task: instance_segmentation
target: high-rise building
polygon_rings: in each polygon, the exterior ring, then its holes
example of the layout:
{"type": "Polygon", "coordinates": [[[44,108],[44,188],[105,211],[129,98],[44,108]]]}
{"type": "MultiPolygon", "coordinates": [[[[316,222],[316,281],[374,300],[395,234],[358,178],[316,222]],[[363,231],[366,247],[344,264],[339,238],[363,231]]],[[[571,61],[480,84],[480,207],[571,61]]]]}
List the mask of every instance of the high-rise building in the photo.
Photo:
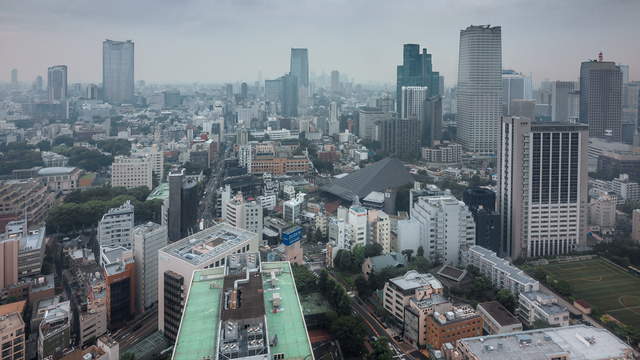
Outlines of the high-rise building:
{"type": "Polygon", "coordinates": [[[607,138],[617,142],[622,142],[622,70],[613,62],[606,62],[599,59],[598,61],[594,60],[582,62],[580,70],[580,122],[589,125],[589,137],[596,137],[607,138]]]}
{"type": "Polygon", "coordinates": [[[167,226],[157,224],[149,221],[148,223],[134,227],[131,232],[136,270],[136,294],[137,308],[139,313],[143,312],[154,305],[158,300],[158,251],[167,245],[168,241],[167,226]]]}
{"type": "Polygon", "coordinates": [[[60,302],[55,308],[48,309],[39,326],[37,344],[37,352],[39,360],[53,358],[57,359],[62,357],[63,353],[71,344],[71,331],[72,315],[70,309],[70,301],[60,302]]]}
{"type": "Polygon", "coordinates": [[[372,140],[378,140],[376,132],[376,124],[380,121],[390,119],[389,113],[386,113],[377,108],[367,107],[360,107],[358,110],[358,135],[361,139],[372,140]]]}
{"type": "Polygon", "coordinates": [[[98,224],[97,237],[98,242],[101,247],[117,247],[121,246],[130,249],[132,245],[131,236],[131,231],[134,226],[134,207],[129,200],[127,201],[119,207],[110,209],[102,218],[98,224]]]}
{"type": "Polygon", "coordinates": [[[0,289],[3,289],[18,282],[18,256],[20,245],[20,237],[6,237],[3,235],[0,239],[0,289]]]}
{"type": "Polygon", "coordinates": [[[428,53],[426,48],[423,48],[421,54],[419,44],[404,44],[403,49],[403,64],[397,66],[397,86],[396,93],[397,109],[401,109],[402,93],[402,87],[412,86],[427,87],[429,97],[439,95],[439,85],[440,81],[438,72],[434,72],[432,68],[432,55],[428,53]]]}
{"type": "Polygon", "coordinates": [[[340,130],[339,113],[339,107],[337,103],[338,102],[332,101],[330,104],[330,115],[328,125],[328,134],[331,136],[338,134],[340,130]]]}
{"type": "Polygon", "coordinates": [[[457,135],[465,150],[480,154],[492,154],[496,151],[500,118],[502,111],[502,79],[501,27],[487,26],[470,26],[460,32],[460,39],[457,94],[457,122],[458,126],[457,135]]]}
{"type": "Polygon", "coordinates": [[[298,115],[298,109],[299,101],[300,97],[298,83],[296,76],[290,73],[281,77],[282,88],[281,101],[281,111],[282,115],[294,117],[298,115]]]}
{"type": "MultiPolygon", "coordinates": [[[[290,69],[290,75],[294,77],[296,81],[297,99],[296,106],[306,106],[308,101],[310,88],[309,77],[309,72],[308,49],[304,48],[291,48],[290,69]]],[[[291,116],[297,116],[295,115],[288,115],[291,116]]]]}
{"type": "Polygon", "coordinates": [[[512,115],[510,106],[513,100],[528,100],[533,98],[532,82],[528,77],[513,70],[503,70],[502,75],[502,87],[503,91],[502,100],[503,110],[504,114],[512,115]]]}
{"type": "Polygon", "coordinates": [[[428,96],[428,88],[420,86],[403,86],[401,89],[401,97],[400,118],[417,118],[421,123],[424,116],[424,103],[428,96]]]}
{"type": "Polygon", "coordinates": [[[105,102],[117,104],[128,103],[132,103],[134,99],[134,44],[132,40],[122,41],[107,40],[103,41],[103,95],[105,102]]]}
{"type": "Polygon", "coordinates": [[[255,200],[251,200],[245,199],[242,193],[238,192],[235,196],[227,201],[223,200],[222,206],[225,207],[224,214],[225,214],[224,221],[229,224],[235,227],[257,233],[262,233],[263,227],[263,209],[260,203],[255,200]]]}
{"type": "Polygon", "coordinates": [[[12,69],[11,72],[11,84],[13,87],[17,87],[18,83],[18,70],[16,69],[12,69]]]}
{"type": "Polygon", "coordinates": [[[424,250],[424,256],[432,261],[457,265],[460,260],[461,251],[475,244],[475,224],[471,213],[463,202],[458,200],[452,195],[424,196],[418,198],[411,208],[411,220],[419,223],[421,244],[419,244],[424,250]]]}
{"type": "Polygon", "coordinates": [[[501,232],[502,245],[499,253],[512,258],[550,256],[571,253],[577,249],[584,243],[586,236],[587,212],[587,162],[588,130],[586,126],[579,124],[557,123],[534,123],[530,119],[513,117],[502,117],[500,129],[500,139],[498,155],[498,196],[497,207],[502,217],[501,232]]]}
{"type": "Polygon", "coordinates": [[[476,244],[492,251],[498,252],[501,243],[500,239],[501,233],[500,220],[500,216],[495,210],[496,194],[492,190],[478,187],[472,187],[466,189],[463,194],[463,202],[467,205],[473,216],[476,226],[476,244]]]}
{"type": "Polygon", "coordinates": [[[48,68],[48,81],[47,85],[48,91],[48,97],[49,103],[59,102],[65,100],[67,96],[67,65],[56,65],[48,68]]]}
{"type": "Polygon", "coordinates": [[[124,187],[128,188],[145,187],[152,191],[153,188],[153,180],[154,160],[152,156],[133,156],[129,157],[121,156],[116,156],[112,164],[112,187],[124,187]]]}
{"type": "Polygon", "coordinates": [[[248,85],[246,82],[242,82],[241,84],[240,91],[240,96],[242,100],[247,100],[248,98],[248,85]]]}
{"type": "Polygon", "coordinates": [[[38,75],[35,80],[33,86],[34,90],[38,91],[42,91],[43,89],[43,77],[40,75],[38,75]]]}
{"type": "Polygon", "coordinates": [[[418,158],[421,156],[420,149],[420,123],[418,119],[414,118],[397,118],[395,121],[395,141],[394,152],[398,157],[406,159],[418,158]]]}
{"type": "Polygon", "coordinates": [[[49,208],[53,205],[54,199],[53,195],[48,191],[47,186],[37,179],[8,180],[0,182],[0,231],[10,221],[26,217],[30,225],[33,226],[41,224],[45,221],[49,208]]]}
{"type": "Polygon", "coordinates": [[[554,81],[552,87],[552,97],[551,101],[552,121],[555,122],[569,122],[570,118],[570,108],[571,94],[576,90],[577,84],[572,81],[554,81]]]}
{"type": "Polygon", "coordinates": [[[112,331],[121,327],[136,313],[136,266],[131,248],[119,247],[106,247],[100,246],[100,262],[104,275],[106,288],[107,288],[106,304],[108,328],[112,331]]]}
{"type": "Polygon", "coordinates": [[[434,96],[425,100],[424,105],[424,115],[421,128],[421,142],[423,146],[434,146],[436,142],[441,139],[442,129],[442,96],[434,96]]]}
{"type": "Polygon", "coordinates": [[[632,232],[631,237],[634,242],[640,243],[640,209],[635,209],[632,214],[632,232]]]}
{"type": "Polygon", "coordinates": [[[22,313],[24,310],[25,301],[21,301],[7,304],[0,306],[0,345],[2,349],[2,359],[8,359],[23,360],[27,358],[25,355],[27,351],[25,345],[25,323],[22,317],[22,313]]]}
{"type": "Polygon", "coordinates": [[[175,242],[159,250],[158,259],[158,328],[170,340],[176,340],[181,319],[183,307],[187,300],[194,270],[224,266],[228,255],[258,251],[259,241],[258,234],[239,229],[225,223],[220,223],[175,242]]]}
{"type": "Polygon", "coordinates": [[[331,83],[330,88],[333,93],[338,93],[341,91],[340,80],[340,75],[339,71],[335,70],[334,69],[331,73],[331,83]]]}

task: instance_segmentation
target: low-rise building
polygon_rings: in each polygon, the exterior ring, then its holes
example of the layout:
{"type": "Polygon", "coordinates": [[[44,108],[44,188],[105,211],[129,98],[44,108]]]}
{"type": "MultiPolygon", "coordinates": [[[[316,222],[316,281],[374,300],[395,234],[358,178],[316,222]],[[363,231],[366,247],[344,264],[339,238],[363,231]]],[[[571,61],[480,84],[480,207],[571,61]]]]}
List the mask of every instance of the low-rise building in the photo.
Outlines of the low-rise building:
{"type": "Polygon", "coordinates": [[[68,163],[68,157],[54,152],[42,151],[41,156],[45,167],[66,167],[68,163]]]}
{"type": "Polygon", "coordinates": [[[48,168],[43,168],[38,171],[38,176],[42,179],[48,190],[57,193],[68,193],[78,189],[79,187],[79,180],[83,171],[75,167],[46,167],[48,168]]]}
{"type": "Polygon", "coordinates": [[[615,227],[616,223],[616,197],[606,194],[602,194],[590,200],[589,205],[589,224],[607,228],[615,227]]]}
{"type": "Polygon", "coordinates": [[[48,191],[46,186],[39,179],[26,179],[22,180],[9,180],[0,182],[0,231],[3,231],[5,224],[11,221],[26,217],[31,226],[35,226],[44,223],[49,209],[53,204],[54,199],[52,194],[48,191]]]}
{"type": "Polygon", "coordinates": [[[365,258],[362,265],[362,272],[366,280],[368,280],[369,276],[379,272],[383,269],[389,267],[399,268],[405,266],[406,262],[406,258],[403,254],[392,252],[390,253],[372,257],[365,258]]]}
{"type": "Polygon", "coordinates": [[[310,169],[310,161],[305,155],[295,155],[288,158],[275,157],[271,156],[257,156],[251,160],[251,174],[260,174],[269,173],[275,175],[283,175],[306,174],[310,169]]]}
{"type": "Polygon", "coordinates": [[[483,327],[483,319],[474,309],[469,306],[454,306],[451,310],[444,313],[435,312],[427,318],[427,343],[434,348],[439,349],[446,343],[453,343],[462,338],[478,336],[482,335],[483,327]]]}
{"type": "Polygon", "coordinates": [[[506,260],[498,257],[496,253],[479,246],[475,245],[462,252],[462,263],[465,267],[471,265],[478,269],[482,275],[488,278],[495,287],[499,289],[508,289],[515,295],[524,292],[537,291],[539,288],[539,282],[527,275],[521,270],[511,264],[506,260]]]}
{"type": "Polygon", "coordinates": [[[478,314],[483,318],[483,329],[488,334],[498,334],[522,331],[523,329],[522,323],[500,303],[496,301],[489,301],[477,305],[478,314]]]}
{"type": "Polygon", "coordinates": [[[422,159],[427,162],[436,163],[458,163],[462,161],[462,156],[463,152],[462,145],[453,143],[450,144],[438,146],[431,148],[426,147],[422,148],[422,159]]]}
{"type": "Polygon", "coordinates": [[[183,306],[189,290],[188,285],[191,281],[194,271],[200,269],[219,267],[225,265],[225,260],[228,255],[249,252],[257,252],[259,244],[259,234],[240,229],[225,223],[221,223],[170,244],[159,250],[158,267],[158,326],[168,339],[175,340],[180,322],[183,306]]]}
{"type": "Polygon", "coordinates": [[[519,303],[518,310],[518,315],[528,326],[533,326],[536,321],[541,321],[547,323],[551,326],[568,326],[570,315],[568,309],[560,304],[556,296],[538,291],[533,291],[529,292],[521,292],[518,299],[519,303]]]}
{"type": "Polygon", "coordinates": [[[72,316],[69,301],[58,303],[56,307],[48,310],[39,325],[37,349],[38,349],[38,360],[46,359],[50,356],[57,358],[61,357],[63,353],[71,344],[71,322],[72,316]]]}
{"type": "Polygon", "coordinates": [[[487,336],[482,336],[459,339],[454,349],[446,351],[447,359],[456,360],[485,360],[508,359],[533,360],[545,359],[570,360],[578,359],[601,360],[615,359],[620,360],[629,360],[634,359],[634,352],[632,348],[606,329],[581,325],[553,328],[549,328],[487,336]]]}
{"type": "Polygon", "coordinates": [[[259,254],[250,252],[227,256],[223,267],[196,270],[192,278],[185,286],[188,291],[173,353],[172,360],[192,359],[308,359],[313,360],[314,356],[290,264],[286,262],[260,262],[259,254]]]}
{"type": "Polygon", "coordinates": [[[153,187],[153,178],[154,160],[152,156],[137,156],[133,157],[117,156],[112,164],[111,173],[112,174],[111,181],[113,187],[124,187],[128,188],[145,187],[152,191],[153,187]]]}

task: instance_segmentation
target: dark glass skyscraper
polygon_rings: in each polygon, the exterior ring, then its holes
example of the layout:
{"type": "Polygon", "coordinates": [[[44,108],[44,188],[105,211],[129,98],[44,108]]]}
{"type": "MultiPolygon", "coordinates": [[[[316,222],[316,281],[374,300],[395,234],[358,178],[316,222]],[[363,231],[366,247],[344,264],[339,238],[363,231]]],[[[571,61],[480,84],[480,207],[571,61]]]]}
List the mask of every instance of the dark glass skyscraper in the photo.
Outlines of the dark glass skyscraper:
{"type": "Polygon", "coordinates": [[[309,85],[309,70],[308,53],[308,49],[304,48],[291,48],[290,70],[290,74],[296,77],[297,81],[298,87],[303,87],[308,89],[309,85]]]}
{"type": "Polygon", "coordinates": [[[613,62],[600,61],[592,60],[593,61],[582,62],[580,72],[580,122],[589,125],[589,137],[596,137],[607,138],[618,142],[622,141],[622,93],[623,77],[622,70],[613,62]]]}
{"type": "Polygon", "coordinates": [[[403,64],[397,66],[397,93],[396,95],[397,109],[401,108],[401,103],[402,87],[407,86],[424,86],[428,87],[428,93],[430,97],[439,95],[439,73],[432,70],[432,55],[428,53],[426,49],[423,49],[421,54],[419,44],[405,44],[403,50],[403,64]]]}

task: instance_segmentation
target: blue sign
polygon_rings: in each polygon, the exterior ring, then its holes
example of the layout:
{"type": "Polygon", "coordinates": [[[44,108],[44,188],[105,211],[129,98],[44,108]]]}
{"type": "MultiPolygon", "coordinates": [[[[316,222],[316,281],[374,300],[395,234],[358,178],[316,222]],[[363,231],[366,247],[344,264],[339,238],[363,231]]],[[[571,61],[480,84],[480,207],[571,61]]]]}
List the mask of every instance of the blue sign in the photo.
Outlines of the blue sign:
{"type": "Polygon", "coordinates": [[[282,236],[282,243],[287,246],[289,246],[301,240],[302,236],[302,228],[298,226],[296,226],[283,231],[282,236]]]}

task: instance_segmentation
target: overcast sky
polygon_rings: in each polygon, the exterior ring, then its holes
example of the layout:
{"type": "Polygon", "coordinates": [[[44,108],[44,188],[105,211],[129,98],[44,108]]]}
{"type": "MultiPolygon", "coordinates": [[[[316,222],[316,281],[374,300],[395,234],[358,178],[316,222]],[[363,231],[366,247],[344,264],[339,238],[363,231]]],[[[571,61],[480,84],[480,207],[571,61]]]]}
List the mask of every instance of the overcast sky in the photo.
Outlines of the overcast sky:
{"type": "Polygon", "coordinates": [[[503,47],[503,67],[533,74],[536,83],[544,79],[573,80],[577,78],[580,61],[594,57],[602,50],[606,59],[630,65],[631,79],[640,79],[640,49],[638,20],[640,0],[306,0],[0,0],[0,81],[9,81],[11,68],[18,68],[20,81],[31,82],[38,75],[46,75],[47,66],[58,64],[69,65],[69,82],[101,82],[101,41],[107,38],[117,40],[132,39],[135,43],[135,79],[151,82],[201,82],[256,81],[260,70],[266,79],[288,72],[290,47],[305,47],[309,48],[310,70],[318,74],[336,69],[349,75],[359,82],[395,82],[395,66],[402,60],[402,43],[419,43],[433,54],[434,68],[445,76],[447,84],[451,85],[457,77],[459,31],[471,24],[502,25],[503,47]]]}

